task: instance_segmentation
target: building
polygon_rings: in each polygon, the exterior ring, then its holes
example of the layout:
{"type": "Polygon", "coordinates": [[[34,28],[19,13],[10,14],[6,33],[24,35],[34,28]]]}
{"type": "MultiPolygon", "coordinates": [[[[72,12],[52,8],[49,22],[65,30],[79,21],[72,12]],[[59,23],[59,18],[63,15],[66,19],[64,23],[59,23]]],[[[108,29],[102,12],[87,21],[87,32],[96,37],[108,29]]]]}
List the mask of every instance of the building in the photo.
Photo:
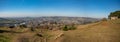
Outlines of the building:
{"type": "Polygon", "coordinates": [[[110,17],[111,20],[115,20],[119,18],[115,16],[114,17],[110,17]]]}

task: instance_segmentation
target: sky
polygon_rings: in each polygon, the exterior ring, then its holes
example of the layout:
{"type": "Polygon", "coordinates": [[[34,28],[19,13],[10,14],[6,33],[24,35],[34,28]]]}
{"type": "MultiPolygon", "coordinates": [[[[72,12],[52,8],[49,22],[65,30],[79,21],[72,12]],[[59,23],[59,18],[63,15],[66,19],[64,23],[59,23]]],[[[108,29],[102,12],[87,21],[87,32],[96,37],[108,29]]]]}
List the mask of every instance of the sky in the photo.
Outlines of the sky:
{"type": "Polygon", "coordinates": [[[0,17],[33,17],[48,16],[64,16],[79,17],[87,17],[100,18],[109,17],[107,16],[111,13],[109,12],[113,12],[119,10],[120,10],[120,0],[0,0],[0,17]]]}

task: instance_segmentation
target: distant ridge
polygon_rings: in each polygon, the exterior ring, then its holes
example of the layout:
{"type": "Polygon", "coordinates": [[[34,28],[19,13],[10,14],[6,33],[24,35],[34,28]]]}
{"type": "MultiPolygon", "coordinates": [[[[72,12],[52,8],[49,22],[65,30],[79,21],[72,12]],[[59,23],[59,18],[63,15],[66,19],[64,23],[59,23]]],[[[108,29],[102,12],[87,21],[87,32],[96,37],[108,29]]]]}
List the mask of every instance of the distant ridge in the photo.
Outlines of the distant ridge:
{"type": "Polygon", "coordinates": [[[5,18],[0,18],[0,23],[10,23],[14,22],[14,20],[10,20],[5,18]]]}
{"type": "Polygon", "coordinates": [[[0,18],[0,21],[9,21],[9,20],[4,18],[0,18]]]}

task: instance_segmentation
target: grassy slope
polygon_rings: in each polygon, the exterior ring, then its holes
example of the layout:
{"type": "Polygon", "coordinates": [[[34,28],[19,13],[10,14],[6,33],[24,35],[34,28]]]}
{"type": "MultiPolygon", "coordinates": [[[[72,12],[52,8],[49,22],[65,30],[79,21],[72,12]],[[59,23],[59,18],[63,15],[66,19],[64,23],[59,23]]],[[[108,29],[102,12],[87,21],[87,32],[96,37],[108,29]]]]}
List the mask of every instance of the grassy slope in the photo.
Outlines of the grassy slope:
{"type": "MultiPolygon", "coordinates": [[[[44,30],[41,29],[36,29],[36,31],[32,32],[31,32],[29,28],[25,28],[21,29],[23,28],[17,28],[19,29],[15,28],[12,30],[14,32],[8,32],[0,33],[0,42],[47,42],[45,41],[50,42],[58,42],[61,40],[55,40],[60,37],[58,36],[62,34],[62,31],[58,30],[57,31],[45,30],[43,29],[44,30]],[[40,37],[35,34],[39,33],[44,37],[40,37]],[[42,32],[40,31],[42,30],[42,32]]],[[[11,31],[11,29],[6,27],[1,27],[0,30],[11,31]]]]}
{"type": "Polygon", "coordinates": [[[120,42],[120,20],[110,20],[108,21],[104,21],[97,23],[90,24],[86,25],[82,25],[78,26],[78,29],[73,31],[65,31],[64,33],[64,37],[62,42],[120,42]]]}

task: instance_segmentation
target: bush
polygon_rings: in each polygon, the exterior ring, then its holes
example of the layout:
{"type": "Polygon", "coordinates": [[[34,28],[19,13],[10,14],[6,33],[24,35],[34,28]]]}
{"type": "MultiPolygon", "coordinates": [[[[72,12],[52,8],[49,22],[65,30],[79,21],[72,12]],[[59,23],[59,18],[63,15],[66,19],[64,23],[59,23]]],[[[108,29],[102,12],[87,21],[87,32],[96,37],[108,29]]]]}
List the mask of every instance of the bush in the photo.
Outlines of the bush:
{"type": "Polygon", "coordinates": [[[69,30],[75,30],[77,28],[75,26],[71,26],[70,25],[69,30]]]}
{"type": "Polygon", "coordinates": [[[63,29],[64,31],[68,31],[68,28],[66,24],[63,29]]]}
{"type": "Polygon", "coordinates": [[[15,26],[9,26],[9,28],[15,28],[15,26]]]}
{"type": "Polygon", "coordinates": [[[69,26],[65,25],[63,29],[65,31],[71,30],[75,30],[76,28],[76,27],[72,25],[73,26],[69,26]]]}

